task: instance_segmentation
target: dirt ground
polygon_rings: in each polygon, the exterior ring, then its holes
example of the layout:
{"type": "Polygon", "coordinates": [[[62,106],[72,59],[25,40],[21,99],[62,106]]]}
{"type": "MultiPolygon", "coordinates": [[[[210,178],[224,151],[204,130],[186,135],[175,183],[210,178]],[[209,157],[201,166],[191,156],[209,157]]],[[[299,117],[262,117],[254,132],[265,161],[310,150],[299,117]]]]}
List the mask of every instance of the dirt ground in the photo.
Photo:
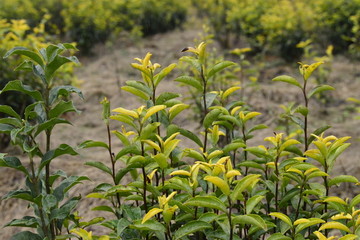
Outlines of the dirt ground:
{"type": "MultiPolygon", "coordinates": [[[[136,44],[116,45],[110,48],[99,47],[95,57],[80,59],[83,66],[77,70],[77,78],[83,82],[81,87],[86,99],[83,101],[75,97],[76,106],[82,111],[80,115],[70,115],[73,126],[61,126],[55,129],[54,138],[52,143],[53,147],[63,143],[75,146],[86,140],[106,141],[106,130],[101,118],[102,107],[99,102],[106,96],[110,99],[112,108],[120,107],[137,108],[140,104],[135,98],[128,93],[119,90],[126,80],[135,80],[140,78],[130,65],[135,57],[144,57],[147,52],[153,52],[153,62],[157,62],[164,66],[177,61],[182,55],[180,50],[185,47],[194,45],[194,38],[198,38],[199,30],[189,29],[191,30],[177,30],[169,33],[152,36],[136,44]]],[[[357,140],[360,136],[359,120],[354,119],[355,114],[351,112],[350,104],[344,100],[348,97],[360,97],[360,62],[352,63],[347,59],[341,56],[335,58],[332,72],[329,79],[329,84],[337,88],[331,94],[336,100],[330,106],[325,106],[315,101],[311,103],[312,120],[316,121],[314,128],[330,123],[333,127],[327,133],[340,137],[350,135],[352,144],[346,152],[339,159],[340,164],[334,169],[334,173],[343,174],[352,174],[360,179],[359,163],[360,155],[360,142],[357,140]]],[[[298,70],[287,66],[268,68],[260,78],[261,88],[253,94],[250,103],[254,110],[264,113],[261,120],[270,127],[249,142],[254,145],[261,144],[264,137],[269,136],[275,131],[277,115],[281,112],[279,105],[287,102],[301,100],[301,95],[296,90],[284,84],[271,82],[272,77],[286,73],[292,75],[298,70]]],[[[110,181],[109,177],[92,168],[84,165],[85,161],[102,161],[108,164],[109,160],[107,153],[102,149],[93,149],[80,150],[80,155],[72,157],[62,157],[53,161],[52,170],[62,169],[70,175],[84,175],[92,179],[90,183],[76,186],[74,192],[85,196],[100,182],[110,181]]],[[[23,202],[14,200],[0,201],[0,227],[15,218],[19,218],[31,212],[23,202]]],[[[10,191],[24,186],[23,176],[10,169],[0,168],[0,197],[10,191]]],[[[92,199],[82,199],[78,209],[79,213],[88,220],[92,217],[98,216],[100,212],[91,212],[90,209],[98,204],[92,199]]],[[[159,85],[159,91],[179,91],[186,96],[186,88],[180,87],[172,80],[179,71],[159,85]]],[[[193,131],[198,131],[197,126],[186,113],[178,117],[177,123],[183,127],[193,131]]],[[[10,239],[10,236],[21,229],[15,228],[0,228],[0,239],[10,239]]],[[[17,149],[10,147],[6,150],[11,154],[22,155],[17,149]]],[[[349,194],[359,191],[353,187],[345,189],[349,194]]],[[[117,152],[121,146],[115,142],[114,147],[117,152]]],[[[120,126],[114,125],[114,129],[120,126]]]]}

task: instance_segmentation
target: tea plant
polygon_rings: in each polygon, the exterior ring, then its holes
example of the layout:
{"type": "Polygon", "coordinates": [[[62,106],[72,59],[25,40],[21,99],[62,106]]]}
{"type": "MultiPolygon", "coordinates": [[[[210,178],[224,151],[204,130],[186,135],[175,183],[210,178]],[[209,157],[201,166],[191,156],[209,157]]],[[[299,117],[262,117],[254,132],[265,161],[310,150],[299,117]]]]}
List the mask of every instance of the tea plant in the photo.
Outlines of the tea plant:
{"type": "Polygon", "coordinates": [[[21,219],[14,219],[5,226],[12,226],[29,227],[35,229],[37,233],[26,231],[15,234],[11,239],[54,239],[72,228],[72,224],[79,226],[78,218],[73,212],[81,196],[69,196],[69,191],[73,186],[89,179],[84,176],[68,176],[61,170],[55,171],[51,169],[51,161],[63,155],[78,155],[74,148],[66,144],[58,146],[52,146],[51,142],[53,129],[59,124],[71,124],[61,116],[67,112],[78,112],[71,101],[67,101],[65,97],[74,91],[82,98],[82,93],[76,87],[57,85],[54,76],[60,67],[71,62],[78,63],[77,58],[73,56],[67,57],[61,54],[67,50],[76,49],[71,44],[59,44],[57,45],[50,45],[37,51],[32,51],[23,47],[16,47],[6,53],[5,58],[15,54],[25,56],[29,59],[20,64],[16,69],[23,71],[32,71],[33,75],[41,81],[41,89],[37,90],[19,80],[9,81],[1,91],[1,94],[11,91],[16,91],[27,95],[35,101],[25,108],[23,118],[11,107],[7,105],[0,105],[0,112],[8,116],[1,119],[0,132],[10,134],[12,143],[20,148],[28,156],[28,161],[21,160],[17,157],[0,154],[0,166],[12,168],[24,175],[26,184],[25,188],[12,191],[3,196],[4,200],[13,198],[21,199],[28,202],[30,207],[34,210],[34,216],[25,216],[21,219]],[[43,134],[45,138],[45,148],[41,147],[40,138],[43,134]]]}
{"type": "MultiPolygon", "coordinates": [[[[67,62],[77,60],[59,55],[71,45],[51,45],[38,53],[19,48],[14,49],[6,55],[18,53],[28,56],[34,73],[43,80],[43,92],[33,90],[18,81],[12,82],[1,91],[13,89],[27,93],[38,101],[29,107],[23,120],[7,106],[0,107],[10,117],[1,119],[1,130],[10,134],[14,143],[19,145],[29,156],[29,170],[19,159],[1,154],[1,166],[14,168],[26,174],[27,189],[8,193],[5,198],[19,198],[30,201],[35,210],[35,216],[13,221],[8,225],[17,226],[28,226],[37,228],[37,233],[24,232],[14,235],[13,239],[64,239],[76,237],[80,239],[158,239],[162,240],[199,239],[271,239],[299,240],[306,239],[332,239],[328,230],[339,230],[340,239],[356,239],[360,235],[359,220],[360,195],[345,200],[333,195],[332,188],[344,183],[359,183],[355,177],[346,175],[334,176],[332,172],[338,158],[349,146],[349,137],[324,136],[329,126],[321,127],[310,134],[308,127],[309,101],[316,94],[333,88],[329,86],[317,86],[309,92],[307,86],[309,78],[321,63],[300,66],[303,84],[288,76],[279,76],[273,81],[281,81],[297,86],[304,97],[304,105],[289,110],[290,118],[301,126],[305,137],[297,140],[298,135],[279,133],[264,138],[264,145],[253,146],[249,140],[267,126],[258,123],[261,113],[254,111],[238,99],[239,86],[231,86],[225,89],[209,90],[209,81],[235,63],[228,61],[222,61],[207,66],[208,57],[205,43],[201,43],[196,47],[187,47],[182,51],[191,54],[180,59],[189,63],[192,68],[188,75],[179,76],[175,80],[196,90],[201,104],[201,133],[195,133],[177,125],[175,119],[193,108],[181,101],[181,95],[175,92],[158,93],[157,89],[176,67],[175,63],[162,68],[160,64],[151,62],[151,53],[137,59],[131,66],[139,71],[140,80],[126,82],[121,89],[141,99],[143,104],[133,109],[118,107],[113,109],[106,98],[102,101],[104,128],[108,136],[106,142],[90,140],[81,143],[79,148],[100,147],[108,151],[108,162],[93,161],[85,163],[105,173],[109,178],[98,185],[86,197],[102,199],[101,204],[91,210],[112,213],[112,217],[98,217],[88,222],[80,222],[78,214],[73,212],[79,197],[66,198],[70,187],[87,179],[86,177],[67,177],[62,173],[50,174],[50,163],[54,158],[64,154],[77,154],[71,146],[64,145],[52,150],[50,145],[52,129],[58,123],[68,123],[59,117],[62,113],[76,110],[71,102],[62,101],[61,96],[75,92],[82,95],[76,88],[61,86],[55,87],[51,77],[54,71],[67,62]],[[106,235],[98,236],[84,228],[94,224],[106,227],[106,235]],[[44,153],[36,139],[42,131],[46,137],[46,148],[44,153]],[[190,141],[191,147],[183,148],[181,140],[190,141]],[[122,144],[119,149],[112,143],[116,140],[122,144]],[[113,121],[117,124],[116,130],[111,131],[113,121]],[[61,235],[64,227],[69,234],[61,235]],[[41,159],[36,165],[35,159],[41,159]]],[[[28,64],[21,67],[28,70],[28,64]]]]}

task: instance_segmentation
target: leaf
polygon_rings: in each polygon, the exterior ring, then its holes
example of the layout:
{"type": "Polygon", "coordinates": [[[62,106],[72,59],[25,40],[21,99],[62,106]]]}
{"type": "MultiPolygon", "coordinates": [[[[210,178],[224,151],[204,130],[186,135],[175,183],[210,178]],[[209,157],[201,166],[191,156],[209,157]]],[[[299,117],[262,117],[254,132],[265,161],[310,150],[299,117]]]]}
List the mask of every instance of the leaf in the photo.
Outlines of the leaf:
{"type": "Polygon", "coordinates": [[[202,141],[201,141],[197,135],[190,131],[179,127],[179,126],[172,124],[167,127],[167,134],[170,135],[171,135],[177,132],[180,132],[180,134],[186,137],[196,143],[198,146],[203,147],[202,141]]]}
{"type": "Polygon", "coordinates": [[[118,220],[117,224],[116,233],[119,238],[123,232],[131,223],[131,222],[126,219],[126,218],[122,218],[118,220]]]}
{"type": "Polygon", "coordinates": [[[346,234],[346,235],[339,238],[338,240],[353,240],[358,239],[358,236],[354,234],[346,234]]]}
{"type": "Polygon", "coordinates": [[[133,95],[137,96],[146,101],[150,99],[150,96],[142,91],[134,87],[130,86],[124,86],[122,87],[121,88],[121,89],[128,92],[133,94],[133,95]]]}
{"type": "Polygon", "coordinates": [[[331,86],[327,85],[320,85],[322,86],[317,86],[308,93],[308,98],[310,98],[314,95],[325,91],[331,90],[335,90],[335,88],[331,86]]]}
{"type": "Polygon", "coordinates": [[[207,229],[212,228],[212,225],[206,222],[201,221],[197,220],[193,220],[180,227],[175,233],[175,240],[180,239],[185,236],[188,236],[193,233],[207,229]]]}
{"type": "Polygon", "coordinates": [[[31,216],[25,216],[21,219],[14,219],[5,225],[4,227],[9,226],[25,227],[36,228],[38,223],[37,222],[36,218],[31,216]]]}
{"type": "Polygon", "coordinates": [[[17,118],[15,119],[21,120],[21,118],[19,114],[14,111],[12,107],[5,105],[0,105],[0,112],[4,113],[8,115],[17,118]]]}
{"type": "Polygon", "coordinates": [[[103,142],[90,140],[86,140],[88,141],[85,141],[78,146],[78,148],[82,149],[84,148],[101,147],[107,149],[109,148],[107,144],[103,142]]]}
{"type": "Polygon", "coordinates": [[[230,188],[227,182],[224,180],[216,176],[207,176],[203,179],[210,182],[217,186],[226,196],[229,196],[230,194],[230,188]]]}
{"type": "Polygon", "coordinates": [[[111,111],[114,112],[120,113],[125,115],[136,119],[139,118],[139,114],[135,111],[126,109],[121,107],[114,109],[111,111]]]}
{"type": "Polygon", "coordinates": [[[242,88],[240,87],[235,86],[233,87],[228,88],[224,93],[223,92],[222,98],[225,99],[231,94],[236,91],[242,88]]]}
{"type": "Polygon", "coordinates": [[[0,91],[0,94],[4,93],[2,92],[13,91],[18,91],[23,93],[33,98],[37,101],[43,101],[42,96],[40,92],[36,90],[33,90],[30,86],[26,85],[23,85],[21,81],[19,80],[15,80],[7,83],[5,87],[0,91]]]}
{"type": "Polygon", "coordinates": [[[117,160],[123,156],[127,154],[129,154],[140,155],[141,153],[141,152],[138,148],[138,147],[134,145],[129,145],[131,146],[127,146],[121,149],[123,150],[119,151],[115,158],[117,160]]]}
{"type": "Polygon", "coordinates": [[[12,236],[10,240],[42,240],[43,238],[37,234],[27,231],[24,231],[22,232],[16,233],[16,234],[12,236]]]}
{"type": "Polygon", "coordinates": [[[320,231],[327,229],[336,229],[344,231],[350,233],[351,231],[348,227],[343,224],[342,223],[333,221],[334,222],[328,222],[322,225],[319,229],[319,231],[320,231]]]}
{"type": "Polygon", "coordinates": [[[294,78],[286,75],[280,75],[282,76],[275,77],[275,78],[271,80],[274,81],[278,81],[285,82],[291,84],[300,88],[302,88],[302,87],[298,81],[294,78]]]}
{"type": "Polygon", "coordinates": [[[151,209],[149,212],[148,211],[145,215],[142,220],[141,224],[145,223],[148,220],[157,214],[163,211],[163,209],[155,208],[151,209]]]}
{"type": "Polygon", "coordinates": [[[56,106],[49,111],[49,116],[50,120],[52,118],[60,117],[63,113],[70,112],[75,112],[79,113],[79,111],[74,106],[72,101],[64,102],[66,101],[60,101],[56,106]]]}
{"type": "Polygon", "coordinates": [[[71,56],[67,57],[65,56],[57,55],[51,62],[46,65],[45,72],[45,76],[48,82],[49,81],[53,78],[55,72],[62,66],[67,63],[73,62],[71,63],[79,64],[79,61],[76,56],[71,56]]]}
{"type": "Polygon", "coordinates": [[[198,80],[194,77],[188,76],[181,76],[177,78],[176,77],[175,81],[180,82],[184,84],[195,88],[200,92],[204,91],[203,90],[203,87],[201,83],[202,82],[198,80]]]}
{"type": "Polygon", "coordinates": [[[267,240],[292,240],[292,238],[286,236],[281,233],[274,233],[276,234],[272,234],[267,240]]]}
{"type": "Polygon", "coordinates": [[[256,174],[249,174],[238,181],[234,189],[231,193],[231,200],[234,201],[241,199],[242,195],[242,192],[246,190],[249,186],[259,181],[259,177],[262,175],[256,174]]]}
{"type": "Polygon", "coordinates": [[[49,103],[52,104],[53,104],[55,100],[57,100],[59,96],[69,97],[70,93],[77,93],[78,96],[82,99],[84,99],[84,97],[82,93],[78,88],[71,86],[56,86],[50,90],[49,97],[49,103]]]}
{"type": "Polygon", "coordinates": [[[150,117],[156,113],[166,108],[168,106],[164,105],[156,105],[154,106],[149,108],[146,113],[142,120],[142,124],[143,123],[150,117]]]}
{"type": "Polygon", "coordinates": [[[23,55],[28,57],[33,61],[43,67],[44,67],[44,63],[40,55],[24,47],[15,47],[10,50],[4,55],[4,58],[6,58],[14,54],[16,54],[23,55]]]}
{"type": "Polygon", "coordinates": [[[256,206],[260,203],[259,202],[265,197],[260,195],[256,195],[254,196],[249,199],[248,200],[246,204],[246,213],[249,214],[251,213],[255,206],[256,206]]]}
{"type": "Polygon", "coordinates": [[[142,82],[138,81],[126,81],[126,85],[142,92],[149,96],[152,94],[152,90],[142,82]]]}
{"type": "Polygon", "coordinates": [[[318,218],[311,218],[306,220],[308,220],[308,222],[300,223],[296,228],[296,233],[298,233],[305,229],[309,227],[317,224],[323,223],[326,222],[322,219],[318,218]]]}
{"type": "Polygon", "coordinates": [[[283,144],[281,144],[279,151],[280,152],[284,151],[287,147],[297,144],[300,144],[300,142],[294,139],[288,139],[290,140],[286,140],[283,144]]]}
{"type": "Polygon", "coordinates": [[[27,170],[22,164],[20,160],[16,157],[5,157],[0,155],[0,167],[7,167],[12,168],[18,170],[22,172],[27,176],[29,175],[28,171],[27,170]]]}
{"type": "Polygon", "coordinates": [[[165,232],[166,230],[163,224],[159,223],[159,222],[152,219],[148,220],[142,224],[139,222],[134,223],[136,224],[130,225],[130,228],[134,228],[139,230],[152,231],[165,232]]]}
{"type": "Polygon", "coordinates": [[[218,109],[214,109],[208,113],[205,117],[203,123],[204,126],[207,130],[218,117],[222,112],[220,112],[222,111],[218,109]]]}
{"type": "Polygon", "coordinates": [[[268,215],[270,215],[280,219],[285,223],[291,227],[293,226],[291,221],[289,217],[286,215],[282,213],[278,212],[273,212],[268,215]]]}
{"type": "MultiPolygon", "coordinates": [[[[205,94],[206,106],[208,108],[212,105],[218,94],[213,92],[209,92],[205,94]]],[[[203,100],[202,99],[201,103],[204,108],[203,104],[203,100]]]]}
{"type": "Polygon", "coordinates": [[[30,202],[34,202],[35,200],[33,196],[32,196],[30,191],[21,189],[17,189],[19,190],[10,191],[5,195],[1,198],[4,200],[12,198],[16,198],[25,200],[30,202]]]}
{"type": "Polygon", "coordinates": [[[232,151],[236,150],[240,148],[244,148],[247,146],[242,142],[233,142],[229,144],[224,147],[223,150],[224,153],[228,153],[232,151]]]}
{"type": "Polygon", "coordinates": [[[310,77],[314,70],[316,70],[320,65],[324,63],[325,62],[318,62],[314,63],[310,65],[305,68],[304,67],[305,72],[303,74],[305,81],[310,77]]]}
{"type": "Polygon", "coordinates": [[[61,144],[60,146],[53,150],[46,152],[42,158],[40,166],[38,168],[38,172],[39,172],[48,164],[54,159],[62,155],[68,154],[73,156],[78,154],[72,147],[66,144],[61,144]]]}
{"type": "Polygon", "coordinates": [[[343,205],[347,205],[347,204],[344,200],[340,198],[335,196],[330,196],[332,197],[328,197],[323,200],[323,202],[335,202],[343,205]]]}
{"type": "Polygon", "coordinates": [[[225,205],[221,200],[216,197],[212,196],[196,196],[192,198],[185,202],[185,205],[189,205],[199,207],[204,207],[208,208],[215,209],[225,212],[227,211],[227,209],[225,205]]]}
{"type": "Polygon", "coordinates": [[[235,65],[235,63],[230,61],[222,61],[216,64],[211,68],[210,69],[209,73],[207,75],[207,79],[208,79],[214,76],[215,74],[228,67],[231,66],[235,65]]]}
{"type": "Polygon", "coordinates": [[[181,112],[186,109],[190,107],[189,105],[181,103],[177,104],[173,106],[169,109],[169,121],[172,122],[172,121],[175,117],[176,116],[181,112]]]}
{"type": "Polygon", "coordinates": [[[237,216],[232,219],[234,225],[235,224],[250,224],[258,227],[266,231],[267,230],[267,226],[265,222],[260,216],[253,214],[250,214],[246,215],[241,215],[237,216]]]}
{"type": "Polygon", "coordinates": [[[104,211],[114,213],[114,211],[111,207],[103,205],[102,206],[98,206],[91,209],[93,211],[104,211]]]}
{"type": "Polygon", "coordinates": [[[163,69],[157,74],[155,75],[154,79],[154,83],[155,87],[161,82],[163,78],[169,74],[176,66],[176,65],[177,64],[173,63],[163,69]]]}
{"type": "Polygon", "coordinates": [[[181,94],[169,92],[164,92],[160,94],[156,99],[155,105],[167,105],[168,107],[174,105],[170,105],[168,104],[173,102],[169,100],[172,100],[176,98],[181,96],[181,94]]]}
{"type": "Polygon", "coordinates": [[[112,170],[107,166],[103,163],[102,162],[94,161],[89,161],[91,162],[86,162],[85,165],[94,167],[99,169],[104,172],[110,174],[108,175],[112,175],[112,170]]]}

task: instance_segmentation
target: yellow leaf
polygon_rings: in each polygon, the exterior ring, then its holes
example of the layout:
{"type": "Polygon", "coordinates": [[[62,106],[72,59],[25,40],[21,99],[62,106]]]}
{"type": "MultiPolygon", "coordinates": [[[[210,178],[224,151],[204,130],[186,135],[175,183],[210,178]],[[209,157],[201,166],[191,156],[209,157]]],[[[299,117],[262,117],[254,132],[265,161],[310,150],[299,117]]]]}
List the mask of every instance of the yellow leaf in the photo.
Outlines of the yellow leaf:
{"type": "Polygon", "coordinates": [[[337,214],[331,217],[332,220],[347,219],[352,219],[352,216],[350,214],[346,214],[346,215],[343,213],[339,213],[341,214],[337,214]]]}
{"type": "Polygon", "coordinates": [[[317,231],[314,232],[314,233],[318,238],[320,240],[327,240],[329,239],[325,237],[327,236],[324,236],[321,232],[317,231]]]}
{"type": "Polygon", "coordinates": [[[347,234],[342,237],[337,240],[353,240],[358,239],[358,236],[354,234],[347,234]]]}
{"type": "Polygon", "coordinates": [[[217,186],[226,196],[229,196],[230,194],[230,188],[227,182],[220,178],[215,176],[207,176],[203,179],[210,182],[217,186]]]}
{"type": "Polygon", "coordinates": [[[154,106],[148,109],[147,112],[142,120],[142,124],[143,123],[150,117],[156,113],[166,108],[166,105],[157,105],[155,106],[154,106]]]}
{"type": "Polygon", "coordinates": [[[328,222],[322,225],[319,229],[319,231],[327,229],[336,229],[348,232],[350,233],[351,232],[349,228],[343,224],[338,222],[334,222],[336,221],[332,222],[328,222]]]}
{"type": "Polygon", "coordinates": [[[304,173],[304,175],[307,175],[313,172],[314,171],[320,170],[316,167],[312,167],[314,168],[307,169],[304,173]]]}
{"type": "Polygon", "coordinates": [[[281,152],[285,150],[285,148],[286,148],[292,145],[299,144],[300,144],[300,142],[294,139],[290,139],[286,141],[281,145],[281,146],[279,150],[281,152]]]}
{"type": "Polygon", "coordinates": [[[282,213],[278,212],[273,212],[268,215],[270,215],[276,217],[280,219],[291,227],[292,227],[292,223],[289,217],[282,213]]]}
{"type": "Polygon", "coordinates": [[[246,115],[243,119],[244,122],[246,122],[251,119],[259,115],[261,115],[261,113],[259,112],[251,112],[247,114],[246,115]]]}
{"type": "Polygon", "coordinates": [[[300,170],[292,167],[286,170],[288,172],[292,172],[297,173],[301,176],[303,176],[303,174],[301,170],[300,170]]]}
{"type": "Polygon", "coordinates": [[[226,176],[227,179],[229,179],[235,176],[238,176],[242,174],[237,170],[231,170],[227,172],[225,176],[226,176]]]}
{"type": "Polygon", "coordinates": [[[305,223],[310,222],[310,220],[303,218],[299,218],[301,219],[297,219],[294,223],[295,226],[301,224],[301,223],[305,223]]]}
{"type": "Polygon", "coordinates": [[[147,175],[148,179],[152,180],[153,177],[157,170],[158,169],[154,169],[151,173],[147,175]]]}
{"type": "Polygon", "coordinates": [[[160,146],[156,143],[150,140],[143,140],[141,141],[149,145],[153,148],[157,150],[159,152],[161,152],[161,150],[160,146]]]}
{"type": "Polygon", "coordinates": [[[214,158],[222,154],[224,152],[220,150],[216,150],[212,152],[208,155],[208,157],[206,158],[210,159],[214,158]]]}
{"type": "Polygon", "coordinates": [[[166,146],[168,142],[175,138],[175,137],[181,133],[177,132],[173,134],[169,137],[168,137],[164,143],[165,147],[166,146]]]}
{"type": "Polygon", "coordinates": [[[141,224],[145,223],[148,220],[157,214],[163,211],[163,209],[155,208],[152,209],[144,216],[142,221],[141,224]]]}
{"type": "Polygon", "coordinates": [[[171,176],[176,175],[190,176],[189,177],[191,176],[190,172],[183,170],[179,170],[175,171],[172,171],[174,172],[170,173],[171,176]]]}
{"type": "Polygon", "coordinates": [[[325,202],[335,202],[343,205],[347,205],[347,203],[342,199],[338,197],[334,196],[330,197],[328,197],[322,201],[325,202]]]}
{"type": "Polygon", "coordinates": [[[130,116],[137,119],[138,117],[139,119],[139,116],[137,112],[123,108],[119,107],[119,108],[114,109],[111,111],[121,113],[126,115],[129,116],[130,116]]]}
{"type": "Polygon", "coordinates": [[[240,89],[242,87],[232,87],[228,89],[222,94],[222,99],[226,99],[229,95],[236,91],[240,89]]]}
{"type": "Polygon", "coordinates": [[[234,107],[231,111],[230,113],[233,117],[235,115],[237,111],[241,109],[241,106],[236,106],[238,107],[234,107]]]}

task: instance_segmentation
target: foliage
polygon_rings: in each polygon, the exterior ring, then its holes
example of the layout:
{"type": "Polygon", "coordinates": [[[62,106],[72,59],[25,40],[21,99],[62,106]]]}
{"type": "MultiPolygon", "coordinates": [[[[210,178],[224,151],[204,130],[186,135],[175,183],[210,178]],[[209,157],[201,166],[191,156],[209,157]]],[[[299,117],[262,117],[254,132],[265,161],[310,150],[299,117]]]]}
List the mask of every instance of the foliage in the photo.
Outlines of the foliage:
{"type": "Polygon", "coordinates": [[[92,47],[97,43],[106,41],[113,35],[117,36],[120,31],[128,31],[134,34],[139,34],[150,35],[171,30],[181,25],[186,19],[188,5],[188,1],[159,1],[149,0],[141,1],[117,0],[113,1],[105,0],[98,1],[92,0],[82,0],[78,1],[66,0],[48,0],[44,1],[36,0],[5,0],[0,2],[0,18],[9,19],[24,19],[33,27],[40,23],[45,16],[48,20],[45,27],[46,32],[60,36],[70,41],[75,41],[83,53],[89,53],[92,47]]]}
{"type": "Polygon", "coordinates": [[[18,146],[28,157],[28,162],[22,161],[17,157],[0,154],[0,166],[15,169],[25,176],[26,185],[24,189],[17,189],[9,192],[1,199],[21,199],[27,202],[34,212],[34,216],[25,216],[21,219],[15,219],[8,223],[7,226],[29,227],[35,229],[37,233],[26,231],[15,234],[11,239],[54,239],[64,233],[64,228],[68,232],[72,227],[71,223],[80,227],[79,218],[73,211],[80,199],[80,196],[69,196],[69,190],[74,186],[88,179],[84,176],[68,176],[61,170],[51,173],[51,162],[56,158],[63,155],[78,155],[74,148],[64,143],[55,147],[51,144],[52,131],[59,124],[70,124],[70,122],[62,118],[63,114],[69,112],[78,112],[71,101],[67,101],[66,97],[75,92],[82,98],[81,90],[69,85],[58,85],[55,76],[58,69],[63,65],[71,62],[78,63],[77,57],[72,56],[68,57],[61,54],[66,52],[64,51],[77,49],[72,45],[68,44],[60,44],[56,45],[49,45],[36,52],[24,47],[17,47],[13,48],[5,54],[5,58],[15,55],[21,55],[27,58],[16,69],[23,71],[32,71],[33,77],[38,77],[40,89],[34,89],[24,81],[18,80],[9,81],[1,91],[0,94],[12,91],[25,94],[33,99],[33,103],[27,106],[24,111],[24,116],[20,116],[10,105],[0,105],[0,112],[7,116],[1,118],[0,131],[9,135],[13,144],[18,146]],[[42,135],[46,136],[45,147],[41,147],[40,141],[42,135]]]}
{"type": "MultiPolygon", "coordinates": [[[[4,20],[0,20],[0,57],[4,56],[7,50],[15,47],[22,46],[31,49],[39,49],[47,46],[46,42],[49,40],[49,36],[45,31],[45,20],[32,29],[24,20],[12,20],[9,22],[3,19],[4,20]]],[[[24,61],[24,57],[20,56],[10,56],[5,60],[0,62],[0,89],[4,88],[7,83],[16,79],[26,83],[26,84],[39,91],[42,87],[42,83],[39,79],[33,78],[31,72],[27,71],[13,71],[12,66],[20,65],[20,63],[24,61]]],[[[27,105],[33,103],[32,98],[23,93],[6,92],[0,95],[0,105],[9,105],[22,116],[27,105]]],[[[71,64],[68,64],[59,69],[54,77],[58,84],[76,84],[76,79],[73,74],[75,65],[71,64]]],[[[2,137],[0,144],[0,148],[6,146],[9,139],[2,137]]],[[[4,114],[0,112],[0,116],[4,116],[4,114]]]]}
{"type": "Polygon", "coordinates": [[[187,72],[175,80],[195,90],[201,106],[201,134],[194,133],[178,125],[176,119],[179,115],[192,109],[180,99],[181,95],[175,92],[158,92],[158,88],[176,67],[175,63],[164,67],[151,61],[152,54],[148,53],[130,65],[138,71],[140,79],[126,82],[122,89],[140,99],[144,103],[135,109],[120,107],[112,108],[106,97],[101,103],[103,107],[102,117],[108,137],[106,141],[88,140],[80,144],[79,148],[101,147],[107,150],[109,162],[93,161],[85,163],[106,174],[108,178],[94,188],[87,198],[101,199],[101,204],[91,210],[110,213],[113,217],[97,218],[85,223],[79,222],[79,216],[71,211],[79,199],[70,198],[73,204],[62,214],[58,213],[59,202],[58,193],[70,189],[61,184],[54,188],[52,179],[64,176],[66,183],[71,180],[69,187],[87,178],[50,174],[50,163],[53,158],[65,154],[77,154],[72,147],[65,145],[51,151],[49,146],[43,155],[35,139],[42,130],[50,143],[51,131],[56,124],[65,122],[60,117],[64,111],[76,111],[71,102],[62,101],[59,96],[71,92],[81,93],[76,89],[69,87],[54,87],[51,79],[56,61],[63,63],[76,60],[72,57],[51,54],[54,50],[59,54],[71,45],[51,45],[38,53],[20,48],[12,49],[6,56],[17,53],[24,54],[32,59],[33,72],[42,79],[45,94],[24,86],[20,81],[10,82],[1,93],[14,89],[30,94],[38,102],[28,107],[26,118],[22,120],[9,106],[2,106],[0,110],[10,116],[2,119],[2,131],[9,133],[14,143],[19,145],[28,154],[30,161],[30,171],[19,159],[1,154],[1,166],[14,168],[26,174],[28,189],[11,192],[6,197],[21,198],[31,202],[37,218],[27,217],[21,220],[14,220],[8,225],[38,227],[37,233],[24,232],[14,235],[12,239],[41,239],[70,238],[76,236],[80,239],[215,239],[322,239],[331,239],[329,230],[337,230],[342,239],[356,239],[360,236],[359,213],[360,195],[345,200],[333,194],[332,189],[341,184],[359,184],[355,177],[347,175],[334,176],[332,172],[338,158],[349,146],[349,137],[326,136],[324,132],[330,127],[323,126],[313,131],[308,131],[309,100],[320,93],[334,89],[330,86],[319,85],[309,91],[307,85],[322,63],[305,64],[301,63],[299,69],[302,80],[283,75],[273,79],[299,88],[304,101],[296,106],[294,111],[289,111],[289,117],[302,128],[303,136],[297,139],[279,132],[264,138],[264,145],[252,146],[249,140],[267,126],[258,123],[261,113],[254,111],[236,97],[239,86],[228,86],[224,89],[212,89],[211,81],[236,63],[224,60],[209,64],[205,42],[197,46],[183,48],[184,55],[180,60],[189,63],[187,72]],[[84,228],[96,224],[106,228],[107,235],[97,236],[84,228]],[[191,142],[191,147],[184,148],[180,142],[184,140],[191,142]],[[60,230],[65,227],[69,234],[61,236],[60,230]],[[113,122],[120,128],[110,131],[113,122]],[[34,164],[34,157],[42,159],[39,164],[34,164]],[[120,148],[115,147],[114,141],[122,143],[120,148]],[[36,172],[31,167],[37,165],[36,172]]]}

